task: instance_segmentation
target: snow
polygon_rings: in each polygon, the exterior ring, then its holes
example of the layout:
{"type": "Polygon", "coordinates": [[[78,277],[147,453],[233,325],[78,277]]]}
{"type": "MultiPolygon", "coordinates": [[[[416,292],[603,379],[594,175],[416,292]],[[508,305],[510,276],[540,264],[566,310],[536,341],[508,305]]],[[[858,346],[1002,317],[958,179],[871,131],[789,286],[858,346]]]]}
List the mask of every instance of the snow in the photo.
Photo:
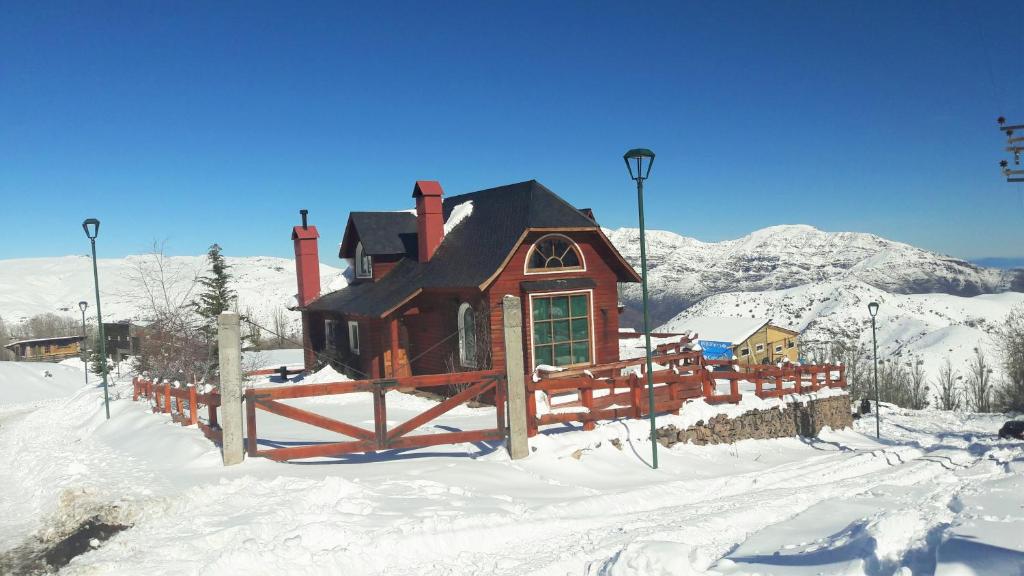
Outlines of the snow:
{"type": "MultiPolygon", "coordinates": [[[[647,230],[648,282],[654,317],[664,319],[708,297],[724,292],[758,292],[832,281],[858,281],[891,293],[933,293],[972,294],[998,292],[1012,288],[1017,272],[977,266],[968,262],[869,234],[852,232],[828,232],[804,225],[782,225],[758,230],[739,239],[708,243],[666,231],[647,230]]],[[[616,247],[635,268],[639,268],[639,230],[631,228],[604,231],[616,247]]],[[[640,301],[640,284],[623,285],[622,299],[636,310],[640,301]]]]}
{"type": "Polygon", "coordinates": [[[722,341],[738,345],[747,339],[755,332],[771,321],[770,319],[729,317],[707,317],[688,315],[679,321],[667,324],[654,332],[689,333],[696,333],[698,338],[703,340],[722,341]]]}
{"type": "Polygon", "coordinates": [[[881,303],[876,322],[880,358],[914,355],[923,360],[926,371],[933,375],[948,356],[962,373],[976,346],[991,350],[990,358],[995,356],[992,334],[1013,307],[1024,305],[1024,293],[1010,292],[964,297],[945,294],[890,294],[859,281],[830,281],[781,290],[725,293],[710,297],[679,314],[654,332],[674,332],[689,326],[691,318],[718,316],[771,317],[775,323],[800,331],[799,342],[803,353],[810,344],[849,338],[871,346],[871,327],[867,304],[873,300],[881,303]]]}
{"type": "MultiPolygon", "coordinates": [[[[650,469],[646,421],[606,421],[590,432],[558,425],[531,440],[531,456],[513,463],[500,446],[465,444],[348,457],[305,466],[251,458],[236,467],[221,467],[219,452],[194,428],[181,427],[130,398],[130,386],[114,385],[110,421],[103,420],[100,390],[70,384],[63,395],[18,411],[0,411],[0,498],[0,554],[35,535],[54,538],[81,520],[97,513],[134,525],[70,563],[61,573],[234,574],[326,573],[367,574],[569,574],[629,576],[667,574],[1013,574],[1024,562],[1024,443],[999,440],[994,434],[1005,418],[999,416],[901,410],[882,405],[882,441],[874,440],[874,419],[858,420],[854,430],[825,431],[819,439],[754,440],[719,446],[680,445],[659,451],[660,468],[650,469]]],[[[373,417],[368,393],[295,401],[295,405],[356,423],[373,417]]],[[[427,398],[388,392],[388,417],[399,421],[432,405],[427,398]]],[[[468,428],[491,420],[493,409],[460,407],[437,425],[468,428]]],[[[751,409],[747,404],[734,407],[689,403],[679,416],[659,416],[659,425],[709,417],[714,411],[751,409]]],[[[326,438],[316,429],[282,426],[277,433],[260,412],[260,433],[326,438]]],[[[22,381],[23,366],[0,362],[0,382],[22,381]]],[[[315,380],[341,377],[321,372],[315,380]]]]}
{"type": "MultiPolygon", "coordinates": [[[[80,318],[79,301],[88,300],[87,320],[95,324],[94,285],[91,260],[88,256],[65,256],[61,257],[0,260],[0,314],[8,324],[15,324],[36,315],[48,312],[80,318]]],[[[251,314],[263,326],[273,328],[272,316],[276,310],[283,308],[296,291],[296,279],[293,259],[270,257],[229,257],[227,261],[233,280],[231,287],[238,295],[240,312],[251,314]]],[[[141,266],[154,271],[154,258],[148,254],[122,258],[99,258],[98,265],[104,321],[139,320],[146,305],[133,284],[134,269],[141,266]]],[[[208,274],[208,264],[205,256],[174,256],[165,258],[165,269],[172,300],[182,299],[196,275],[208,274]]],[[[341,287],[345,284],[341,269],[320,263],[321,286],[341,287]]],[[[299,313],[288,311],[286,316],[298,327],[299,313]]]]}
{"type": "MultiPolygon", "coordinates": [[[[4,409],[11,409],[13,405],[17,405],[64,397],[82,388],[85,384],[83,370],[61,364],[37,362],[0,362],[0,415],[4,409]]],[[[89,379],[95,383],[98,379],[91,375],[89,379]]]]}
{"type": "Polygon", "coordinates": [[[444,225],[444,234],[447,235],[459,225],[463,220],[471,215],[473,211],[473,204],[472,200],[469,200],[456,205],[452,210],[447,220],[444,225]]]}

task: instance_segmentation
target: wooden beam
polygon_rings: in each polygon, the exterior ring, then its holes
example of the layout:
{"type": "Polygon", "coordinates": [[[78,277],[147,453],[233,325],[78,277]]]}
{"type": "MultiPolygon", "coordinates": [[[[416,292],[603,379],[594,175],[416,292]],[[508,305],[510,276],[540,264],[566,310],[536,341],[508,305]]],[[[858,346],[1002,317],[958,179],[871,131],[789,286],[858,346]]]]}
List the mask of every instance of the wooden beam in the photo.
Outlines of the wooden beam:
{"type": "Polygon", "coordinates": [[[256,397],[254,402],[258,408],[281,416],[358,439],[363,440],[371,440],[375,439],[375,432],[298,408],[272,400],[256,397]]]}

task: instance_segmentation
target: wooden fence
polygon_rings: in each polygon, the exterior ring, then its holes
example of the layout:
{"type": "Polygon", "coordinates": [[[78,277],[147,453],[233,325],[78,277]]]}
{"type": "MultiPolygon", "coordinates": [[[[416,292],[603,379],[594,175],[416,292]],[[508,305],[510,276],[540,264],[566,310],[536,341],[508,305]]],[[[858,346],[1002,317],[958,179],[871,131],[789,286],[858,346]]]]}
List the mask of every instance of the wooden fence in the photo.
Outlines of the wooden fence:
{"type": "Polygon", "coordinates": [[[218,422],[217,411],[220,406],[220,393],[215,390],[201,394],[195,384],[176,386],[166,381],[158,382],[137,377],[133,381],[133,400],[145,399],[151,402],[153,412],[169,414],[173,421],[185,426],[196,425],[208,439],[218,444],[222,443],[222,434],[218,422]],[[200,417],[202,407],[206,408],[205,422],[200,417]]]}
{"type": "MultiPolygon", "coordinates": [[[[844,366],[822,365],[774,367],[758,367],[749,372],[732,371],[731,360],[705,360],[701,352],[685,350],[681,344],[658,346],[653,359],[652,381],[654,385],[655,413],[678,413],[685,401],[700,398],[711,404],[740,402],[742,396],[739,384],[744,381],[753,383],[757,397],[766,398],[816,391],[823,387],[846,388],[844,366]]],[[[587,430],[593,429],[597,421],[624,418],[642,418],[650,414],[650,402],[647,388],[646,358],[638,358],[587,368],[537,374],[527,380],[527,430],[530,437],[537,435],[540,426],[561,423],[579,422],[587,430]],[[552,411],[538,415],[537,392],[543,392],[552,411]]]]}
{"type": "MultiPolygon", "coordinates": [[[[280,461],[467,442],[505,440],[508,423],[505,410],[507,378],[501,370],[482,371],[397,378],[249,388],[245,390],[246,444],[247,454],[280,461]],[[309,442],[292,446],[261,448],[257,420],[259,410],[352,438],[344,441],[323,443],[309,442]],[[371,394],[374,414],[372,430],[288,404],[282,400],[357,393],[371,394]],[[413,433],[458,406],[481,397],[494,404],[495,426],[487,429],[436,433],[413,433]],[[462,390],[389,430],[387,417],[387,394],[402,389],[447,388],[455,386],[462,390]]],[[[653,359],[654,407],[655,413],[678,413],[687,400],[702,398],[709,403],[735,403],[741,401],[741,382],[752,382],[756,396],[766,398],[816,391],[824,387],[845,388],[845,367],[829,365],[752,367],[746,372],[734,371],[731,360],[705,360],[701,352],[687,350],[683,343],[658,346],[653,359]]],[[[527,435],[536,436],[540,426],[578,422],[588,431],[600,420],[648,417],[650,410],[644,357],[601,365],[526,376],[527,435]],[[552,410],[538,414],[537,393],[543,393],[552,410]]],[[[176,423],[198,426],[208,438],[220,445],[223,437],[218,423],[219,391],[200,393],[194,384],[180,386],[135,377],[133,399],[148,399],[155,412],[169,414],[176,423]]]]}
{"type": "Polygon", "coordinates": [[[246,389],[245,395],[247,451],[250,456],[261,456],[280,461],[391,449],[408,449],[435,445],[482,441],[504,441],[506,429],[505,400],[506,396],[506,377],[501,370],[406,377],[402,378],[354,381],[246,389]],[[260,449],[258,434],[257,409],[350,437],[348,441],[260,449]],[[287,404],[280,400],[365,392],[372,396],[374,411],[374,429],[370,430],[287,404]],[[495,427],[481,430],[418,434],[413,432],[456,407],[482,395],[493,397],[495,409],[495,427]],[[393,428],[388,429],[386,396],[388,392],[403,388],[425,389],[451,386],[465,387],[461,391],[393,428]]]}

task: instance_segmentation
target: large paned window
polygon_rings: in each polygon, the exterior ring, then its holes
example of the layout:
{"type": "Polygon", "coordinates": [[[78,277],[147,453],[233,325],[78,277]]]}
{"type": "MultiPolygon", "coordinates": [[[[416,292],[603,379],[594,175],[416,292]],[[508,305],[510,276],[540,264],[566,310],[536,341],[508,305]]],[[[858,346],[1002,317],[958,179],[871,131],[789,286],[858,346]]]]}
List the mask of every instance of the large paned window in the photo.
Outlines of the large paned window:
{"type": "Polygon", "coordinates": [[[532,326],[534,361],[535,366],[543,364],[561,367],[591,364],[591,341],[588,293],[575,294],[532,297],[532,326]]]}
{"type": "Polygon", "coordinates": [[[527,272],[545,272],[583,270],[582,259],[578,247],[567,237],[559,235],[549,235],[538,240],[531,249],[527,261],[527,272]]]}

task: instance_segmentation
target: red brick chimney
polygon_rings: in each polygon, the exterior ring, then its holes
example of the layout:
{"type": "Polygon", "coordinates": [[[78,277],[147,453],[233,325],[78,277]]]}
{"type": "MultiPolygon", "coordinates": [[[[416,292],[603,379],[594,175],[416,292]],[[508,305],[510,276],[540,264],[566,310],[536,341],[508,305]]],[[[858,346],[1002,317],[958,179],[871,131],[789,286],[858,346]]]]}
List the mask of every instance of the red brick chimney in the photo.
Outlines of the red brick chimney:
{"type": "Polygon", "coordinates": [[[430,260],[443,239],[444,231],[442,200],[443,191],[438,181],[417,181],[414,188],[413,195],[416,201],[418,245],[419,261],[426,262],[430,260]]]}
{"type": "Polygon", "coordinates": [[[303,225],[293,227],[292,238],[294,246],[296,271],[298,288],[297,298],[299,307],[303,307],[320,295],[320,279],[318,253],[318,232],[315,226],[308,226],[307,221],[308,210],[300,210],[303,225]]]}

